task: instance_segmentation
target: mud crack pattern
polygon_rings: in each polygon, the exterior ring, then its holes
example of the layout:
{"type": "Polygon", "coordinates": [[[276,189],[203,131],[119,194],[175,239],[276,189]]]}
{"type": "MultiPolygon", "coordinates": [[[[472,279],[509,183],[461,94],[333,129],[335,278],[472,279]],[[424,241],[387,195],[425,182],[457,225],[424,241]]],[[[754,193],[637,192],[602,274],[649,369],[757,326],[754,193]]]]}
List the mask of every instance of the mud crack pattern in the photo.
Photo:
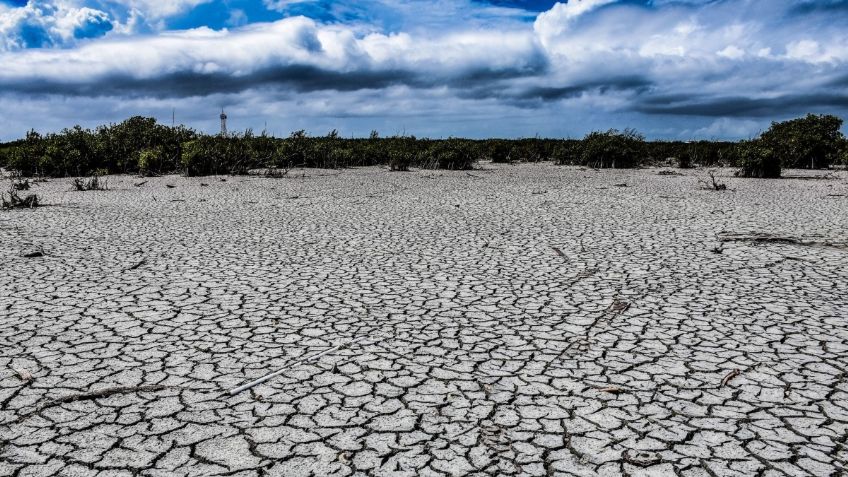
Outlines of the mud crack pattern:
{"type": "Polygon", "coordinates": [[[376,168],[339,171],[294,171],[286,179],[157,177],[137,188],[133,177],[110,177],[110,192],[72,192],[66,180],[38,184],[35,190],[50,207],[0,214],[0,476],[382,475],[401,476],[474,475],[835,476],[848,474],[848,268],[846,179],[765,181],[722,178],[735,192],[699,191],[697,170],[681,176],[659,176],[655,170],[597,172],[546,165],[484,166],[479,171],[390,173],[376,168]],[[285,374],[240,395],[228,396],[229,389],[282,367],[285,374]],[[308,363],[302,359],[364,335],[369,338],[308,363]],[[43,257],[23,257],[37,248],[43,257]]]}

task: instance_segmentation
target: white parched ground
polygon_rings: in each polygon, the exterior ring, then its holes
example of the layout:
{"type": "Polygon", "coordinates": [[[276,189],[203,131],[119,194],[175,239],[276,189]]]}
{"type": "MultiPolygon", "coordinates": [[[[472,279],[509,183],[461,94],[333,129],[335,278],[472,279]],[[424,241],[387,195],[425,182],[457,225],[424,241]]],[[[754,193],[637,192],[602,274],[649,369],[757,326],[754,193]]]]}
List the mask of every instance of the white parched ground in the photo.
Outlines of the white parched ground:
{"type": "Polygon", "coordinates": [[[483,164],[476,170],[393,173],[378,168],[294,171],[281,180],[252,177],[110,177],[108,191],[75,192],[66,178],[33,185],[46,207],[0,212],[0,476],[388,475],[743,476],[839,476],[848,472],[848,173],[797,172],[782,180],[736,179],[723,169],[718,176],[731,190],[710,192],[697,186],[704,169],[663,176],[655,169],[607,172],[541,164],[516,166],[483,164]],[[228,390],[281,368],[282,375],[232,397],[228,390]],[[367,337],[310,361],[311,355],[367,337]]]}

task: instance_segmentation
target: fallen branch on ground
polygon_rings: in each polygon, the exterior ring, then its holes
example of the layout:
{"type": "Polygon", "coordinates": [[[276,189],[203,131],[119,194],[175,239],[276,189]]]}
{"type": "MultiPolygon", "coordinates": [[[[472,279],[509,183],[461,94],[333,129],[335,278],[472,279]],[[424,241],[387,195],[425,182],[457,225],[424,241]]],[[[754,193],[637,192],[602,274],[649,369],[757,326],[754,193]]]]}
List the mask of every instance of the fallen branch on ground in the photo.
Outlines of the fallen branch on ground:
{"type": "Polygon", "coordinates": [[[143,259],[141,260],[127,269],[127,271],[131,270],[135,270],[137,269],[146,263],[146,259],[143,259]]]}
{"type": "Polygon", "coordinates": [[[322,356],[350,346],[367,338],[365,337],[360,337],[349,342],[332,347],[324,351],[320,352],[302,360],[296,361],[287,367],[274,372],[255,380],[235,388],[229,391],[229,395],[233,396],[267,381],[282,374],[292,367],[316,360],[322,356]]]}
{"type": "Polygon", "coordinates": [[[741,372],[739,369],[735,369],[729,373],[722,379],[721,384],[719,387],[723,387],[727,385],[731,380],[738,376],[741,372]]]}
{"type": "Polygon", "coordinates": [[[176,388],[175,386],[151,385],[144,385],[142,386],[125,386],[105,388],[101,390],[78,394],[74,394],[51,400],[39,406],[34,410],[28,413],[23,414],[16,419],[13,423],[18,424],[34,415],[38,415],[47,409],[53,407],[63,404],[88,400],[93,400],[105,398],[120,394],[157,391],[176,388]]]}

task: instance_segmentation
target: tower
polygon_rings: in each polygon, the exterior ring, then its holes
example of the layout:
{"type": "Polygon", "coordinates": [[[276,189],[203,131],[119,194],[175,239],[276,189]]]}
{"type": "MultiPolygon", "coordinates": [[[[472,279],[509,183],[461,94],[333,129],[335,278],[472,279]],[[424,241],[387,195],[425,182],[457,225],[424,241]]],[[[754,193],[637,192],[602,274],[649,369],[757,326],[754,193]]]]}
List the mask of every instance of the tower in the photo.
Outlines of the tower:
{"type": "Polygon", "coordinates": [[[227,134],[227,116],[222,107],[222,111],[220,116],[221,124],[221,135],[226,136],[227,134]]]}

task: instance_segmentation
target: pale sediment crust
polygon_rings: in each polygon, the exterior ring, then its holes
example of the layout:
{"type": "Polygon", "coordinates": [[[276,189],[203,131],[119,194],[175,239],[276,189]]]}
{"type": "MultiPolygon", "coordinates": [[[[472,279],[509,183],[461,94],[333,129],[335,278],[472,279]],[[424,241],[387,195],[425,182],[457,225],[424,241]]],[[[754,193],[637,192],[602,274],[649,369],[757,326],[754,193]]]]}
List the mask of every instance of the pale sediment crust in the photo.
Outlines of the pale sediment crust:
{"type": "Polygon", "coordinates": [[[513,166],[484,164],[471,173],[442,171],[389,172],[378,167],[337,171],[293,171],[284,178],[109,177],[109,191],[72,192],[69,180],[57,179],[32,186],[46,207],[0,213],[0,475],[196,475],[646,475],[713,476],[846,475],[848,458],[848,172],[820,180],[735,179],[728,169],[716,175],[730,190],[712,192],[698,187],[705,170],[685,170],[683,175],[659,175],[657,170],[597,171],[543,164],[513,166]],[[284,374],[231,397],[229,390],[281,368],[284,374]]]}

